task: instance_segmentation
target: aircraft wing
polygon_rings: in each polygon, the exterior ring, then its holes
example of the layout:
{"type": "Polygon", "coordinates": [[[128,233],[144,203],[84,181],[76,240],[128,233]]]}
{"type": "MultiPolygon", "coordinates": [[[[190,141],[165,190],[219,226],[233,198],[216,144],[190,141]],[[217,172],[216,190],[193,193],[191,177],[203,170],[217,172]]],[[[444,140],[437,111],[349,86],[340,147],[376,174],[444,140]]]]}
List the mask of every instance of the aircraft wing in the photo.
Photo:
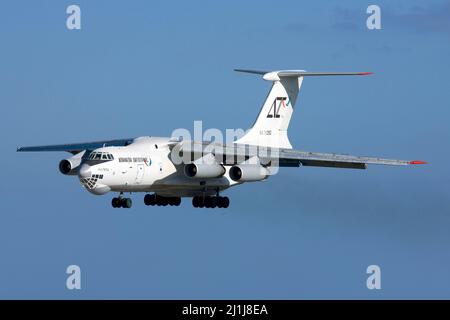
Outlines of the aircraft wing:
{"type": "Polygon", "coordinates": [[[67,144],[52,145],[36,146],[18,147],[17,150],[19,152],[24,152],[47,151],[65,151],[74,154],[78,153],[84,150],[92,150],[103,147],[110,146],[125,146],[133,142],[133,139],[117,139],[115,140],[110,140],[90,142],[67,144]]]}
{"type": "Polygon", "coordinates": [[[400,160],[381,158],[377,157],[355,156],[343,154],[325,153],[310,152],[295,150],[280,150],[280,166],[289,166],[289,164],[295,164],[303,166],[329,167],[359,169],[366,169],[367,165],[371,164],[382,165],[402,166],[416,164],[425,164],[425,161],[415,160],[400,160]]]}
{"type": "Polygon", "coordinates": [[[260,158],[262,164],[284,167],[295,167],[304,166],[345,168],[354,169],[366,169],[368,164],[402,166],[420,164],[425,164],[426,162],[419,160],[398,160],[375,157],[355,156],[343,154],[310,152],[290,149],[281,149],[262,147],[253,147],[248,145],[234,144],[222,144],[206,142],[195,142],[191,141],[181,143],[176,146],[183,154],[187,153],[191,155],[190,161],[197,159],[206,154],[213,153],[218,161],[224,164],[236,164],[241,163],[255,156],[260,158]]]}

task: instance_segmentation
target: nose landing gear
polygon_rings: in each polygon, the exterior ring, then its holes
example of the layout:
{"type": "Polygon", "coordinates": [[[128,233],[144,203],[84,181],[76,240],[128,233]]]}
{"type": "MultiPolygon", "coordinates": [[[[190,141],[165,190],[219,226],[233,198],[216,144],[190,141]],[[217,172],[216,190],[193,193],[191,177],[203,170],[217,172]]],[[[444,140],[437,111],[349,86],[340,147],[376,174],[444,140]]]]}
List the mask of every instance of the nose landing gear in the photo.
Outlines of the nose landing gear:
{"type": "Polygon", "coordinates": [[[132,206],[132,202],[131,198],[124,198],[122,193],[117,197],[113,198],[111,202],[113,208],[131,208],[132,206]]]}

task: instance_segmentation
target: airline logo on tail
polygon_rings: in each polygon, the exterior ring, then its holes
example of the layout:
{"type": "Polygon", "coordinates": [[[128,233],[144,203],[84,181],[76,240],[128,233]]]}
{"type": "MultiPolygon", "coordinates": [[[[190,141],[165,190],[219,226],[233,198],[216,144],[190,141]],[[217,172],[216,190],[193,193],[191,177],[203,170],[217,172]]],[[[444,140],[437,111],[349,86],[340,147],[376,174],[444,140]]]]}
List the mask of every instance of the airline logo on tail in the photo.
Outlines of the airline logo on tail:
{"type": "Polygon", "coordinates": [[[290,101],[286,98],[288,97],[276,97],[272,104],[272,105],[267,115],[267,118],[280,118],[280,114],[279,114],[281,107],[285,108],[290,105],[290,101]]]}

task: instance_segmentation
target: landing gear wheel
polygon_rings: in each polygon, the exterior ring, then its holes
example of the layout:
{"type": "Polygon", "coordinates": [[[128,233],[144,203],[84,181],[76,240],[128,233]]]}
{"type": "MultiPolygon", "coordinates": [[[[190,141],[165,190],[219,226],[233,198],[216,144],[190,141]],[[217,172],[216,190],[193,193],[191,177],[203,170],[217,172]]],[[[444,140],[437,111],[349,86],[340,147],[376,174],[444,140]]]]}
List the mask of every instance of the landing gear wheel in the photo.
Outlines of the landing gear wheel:
{"type": "Polygon", "coordinates": [[[216,208],[217,206],[217,199],[218,201],[217,197],[208,197],[209,201],[209,208],[216,208]]]}
{"type": "Polygon", "coordinates": [[[155,205],[160,206],[162,205],[161,196],[160,196],[156,194],[155,193],[155,197],[154,199],[155,205]]]}
{"type": "Polygon", "coordinates": [[[198,208],[199,206],[199,198],[196,196],[195,195],[192,199],[192,204],[194,208],[198,208]]]}
{"type": "Polygon", "coordinates": [[[217,202],[219,208],[228,208],[229,204],[229,198],[227,197],[218,197],[217,202]]]}
{"type": "Polygon", "coordinates": [[[230,203],[230,201],[228,197],[222,197],[222,208],[228,208],[230,203]]]}
{"type": "Polygon", "coordinates": [[[204,208],[205,206],[205,198],[203,197],[198,197],[198,207],[200,208],[204,208]]]}
{"type": "Polygon", "coordinates": [[[208,197],[205,197],[204,200],[204,206],[205,208],[209,208],[211,207],[211,203],[210,199],[212,198],[208,197]]]}
{"type": "Polygon", "coordinates": [[[118,198],[113,198],[111,202],[113,208],[117,208],[120,207],[120,199],[118,198]]]}
{"type": "Polygon", "coordinates": [[[124,198],[121,200],[121,204],[122,208],[131,208],[132,206],[132,200],[129,198],[124,198]]]}
{"type": "Polygon", "coordinates": [[[180,206],[181,202],[181,197],[175,197],[174,200],[174,206],[180,206]]]}
{"type": "Polygon", "coordinates": [[[171,198],[167,198],[170,206],[179,206],[181,203],[181,198],[179,197],[169,197],[171,198]]]}
{"type": "Polygon", "coordinates": [[[155,194],[146,194],[144,198],[144,201],[145,205],[150,206],[150,205],[153,206],[156,204],[156,199],[155,194]]]}
{"type": "Polygon", "coordinates": [[[223,197],[218,196],[217,199],[217,204],[218,208],[223,208],[223,197]]]}

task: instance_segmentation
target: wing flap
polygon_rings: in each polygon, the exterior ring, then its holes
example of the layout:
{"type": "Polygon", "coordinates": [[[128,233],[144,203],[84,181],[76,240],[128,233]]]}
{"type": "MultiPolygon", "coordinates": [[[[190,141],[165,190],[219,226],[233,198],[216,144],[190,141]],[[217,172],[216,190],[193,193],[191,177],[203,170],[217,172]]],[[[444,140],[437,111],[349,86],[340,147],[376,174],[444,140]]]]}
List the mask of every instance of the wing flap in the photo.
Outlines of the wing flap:
{"type": "Polygon", "coordinates": [[[362,163],[349,162],[329,161],[307,160],[301,160],[303,161],[298,161],[300,162],[302,166],[324,167],[342,168],[353,169],[366,169],[368,164],[362,163]]]}
{"type": "Polygon", "coordinates": [[[377,157],[355,156],[343,154],[309,152],[296,150],[282,150],[280,153],[280,158],[285,159],[298,160],[303,166],[323,166],[330,167],[364,169],[367,164],[388,165],[399,166],[413,164],[417,164],[413,161],[401,160],[381,158],[377,157]]]}

